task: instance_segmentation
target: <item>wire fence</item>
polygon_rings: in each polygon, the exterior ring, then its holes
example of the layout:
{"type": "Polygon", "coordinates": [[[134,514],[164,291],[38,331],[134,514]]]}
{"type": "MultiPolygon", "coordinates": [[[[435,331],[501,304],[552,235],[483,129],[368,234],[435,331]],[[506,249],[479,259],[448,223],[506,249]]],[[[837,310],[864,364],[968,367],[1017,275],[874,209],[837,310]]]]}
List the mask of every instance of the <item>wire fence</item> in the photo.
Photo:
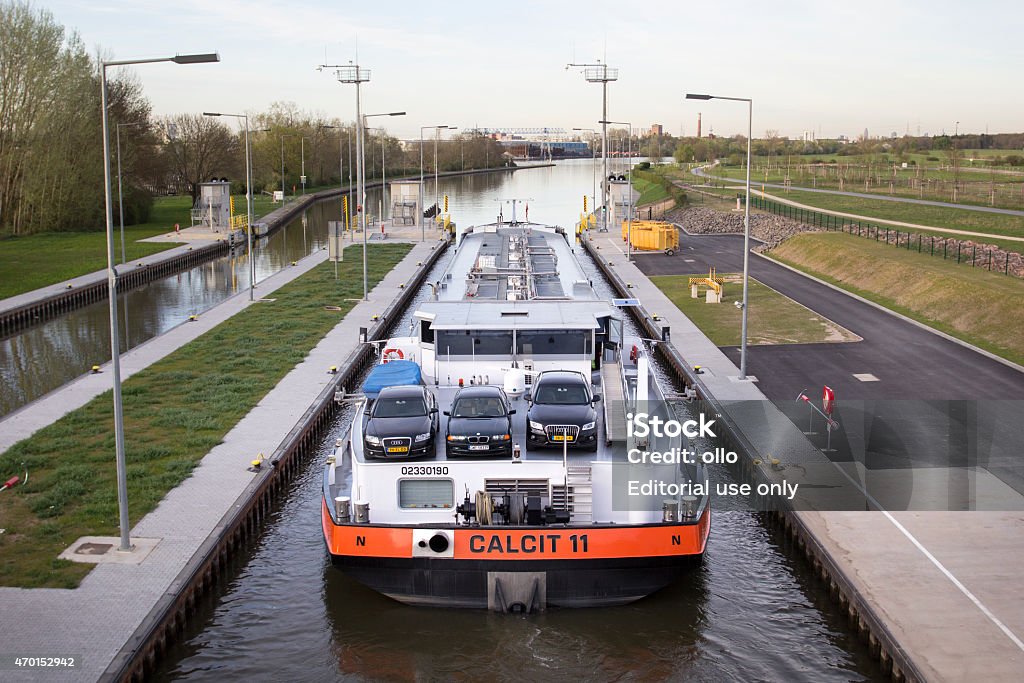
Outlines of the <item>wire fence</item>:
{"type": "Polygon", "coordinates": [[[822,212],[802,208],[752,195],[751,208],[758,209],[832,232],[841,232],[899,248],[949,260],[953,260],[957,263],[1024,278],[1024,257],[1020,253],[1005,250],[993,245],[979,244],[971,240],[963,240],[910,231],[901,231],[866,221],[855,220],[822,212]]]}

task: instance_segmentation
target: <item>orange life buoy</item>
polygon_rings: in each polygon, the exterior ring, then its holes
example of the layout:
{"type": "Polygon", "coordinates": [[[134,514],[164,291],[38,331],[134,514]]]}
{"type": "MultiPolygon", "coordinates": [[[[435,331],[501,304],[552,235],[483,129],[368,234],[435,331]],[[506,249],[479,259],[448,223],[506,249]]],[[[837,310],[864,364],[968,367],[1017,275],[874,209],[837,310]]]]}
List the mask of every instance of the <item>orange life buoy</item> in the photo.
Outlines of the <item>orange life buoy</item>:
{"type": "Polygon", "coordinates": [[[404,359],[404,352],[399,348],[388,348],[383,351],[382,358],[382,363],[386,363],[392,360],[404,359]]]}

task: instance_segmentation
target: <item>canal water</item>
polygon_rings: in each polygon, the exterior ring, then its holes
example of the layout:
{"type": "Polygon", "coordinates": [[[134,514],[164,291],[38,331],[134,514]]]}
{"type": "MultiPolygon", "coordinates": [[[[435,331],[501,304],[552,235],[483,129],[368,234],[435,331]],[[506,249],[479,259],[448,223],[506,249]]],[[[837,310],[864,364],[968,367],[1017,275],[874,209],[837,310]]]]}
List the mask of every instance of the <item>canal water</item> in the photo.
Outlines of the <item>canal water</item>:
{"type": "MultiPolygon", "coordinates": [[[[826,588],[812,577],[802,558],[788,549],[786,540],[756,513],[740,506],[715,509],[705,563],[671,587],[637,603],[621,607],[577,610],[557,609],[531,616],[498,615],[482,611],[409,607],[368,590],[333,568],[325,551],[320,528],[322,468],[335,440],[347,431],[353,413],[340,414],[317,451],[277,503],[258,541],[235,560],[234,573],[216,595],[210,596],[182,640],[168,655],[155,681],[216,681],[234,679],[314,681],[557,680],[613,681],[630,680],[765,681],[875,681],[883,677],[865,647],[846,626],[843,613],[830,602],[826,588]]],[[[587,175],[565,170],[520,173],[515,183],[530,184],[535,221],[541,218],[546,179],[562,174],[587,175]]],[[[449,190],[475,186],[474,201],[481,211],[494,209],[486,194],[508,191],[507,182],[477,178],[454,181],[449,190]]],[[[596,267],[584,253],[581,258],[603,295],[612,295],[596,267]]],[[[734,481],[727,469],[712,467],[712,481],[734,481]]],[[[413,305],[395,327],[395,334],[405,334],[413,305]]],[[[665,386],[671,384],[659,366],[665,386]]],[[[575,210],[572,200],[563,209],[575,210]]]]}
{"type": "MultiPolygon", "coordinates": [[[[91,370],[91,366],[109,361],[109,303],[101,301],[0,340],[0,418],[91,370]]],[[[590,159],[560,162],[557,166],[441,179],[436,191],[432,177],[425,178],[425,203],[429,205],[448,194],[452,219],[467,224],[492,221],[501,210],[506,218],[511,216],[510,198],[524,200],[519,209],[520,219],[532,204],[533,219],[573,227],[582,209],[583,194],[592,194],[596,168],[590,159]]],[[[119,297],[119,324],[121,348],[124,352],[182,323],[248,287],[248,254],[241,249],[196,267],[128,291],[119,297]]],[[[257,283],[296,260],[327,246],[327,221],[340,218],[341,200],[335,199],[317,203],[269,237],[258,240],[254,247],[257,283]]],[[[367,207],[378,216],[382,193],[377,189],[368,192],[367,207]]]]}

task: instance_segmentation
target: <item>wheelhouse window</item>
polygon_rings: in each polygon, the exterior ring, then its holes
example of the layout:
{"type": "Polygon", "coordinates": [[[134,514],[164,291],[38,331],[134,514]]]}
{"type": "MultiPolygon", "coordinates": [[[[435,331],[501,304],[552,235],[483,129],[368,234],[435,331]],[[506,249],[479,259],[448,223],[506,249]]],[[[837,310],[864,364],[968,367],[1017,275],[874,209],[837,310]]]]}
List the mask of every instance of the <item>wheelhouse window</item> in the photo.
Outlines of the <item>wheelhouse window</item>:
{"type": "Polygon", "coordinates": [[[399,483],[399,506],[403,509],[425,509],[452,508],[454,503],[454,485],[451,479],[401,479],[399,483]]]}
{"type": "Polygon", "coordinates": [[[592,330],[518,330],[516,336],[516,354],[531,357],[546,355],[592,355],[592,330]]]}
{"type": "Polygon", "coordinates": [[[507,356],[511,355],[513,346],[513,335],[511,330],[439,330],[437,334],[436,351],[442,356],[449,354],[453,356],[485,356],[494,355],[507,356]]]}

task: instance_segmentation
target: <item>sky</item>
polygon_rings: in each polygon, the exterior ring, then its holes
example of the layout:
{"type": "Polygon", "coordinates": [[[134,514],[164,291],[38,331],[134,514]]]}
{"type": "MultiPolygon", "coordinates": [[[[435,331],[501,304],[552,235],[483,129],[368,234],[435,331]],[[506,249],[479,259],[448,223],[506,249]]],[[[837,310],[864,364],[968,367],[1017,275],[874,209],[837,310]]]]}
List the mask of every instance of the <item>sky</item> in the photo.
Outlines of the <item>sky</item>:
{"type": "Polygon", "coordinates": [[[1024,131],[1024,39],[1024,4],[987,0],[969,3],[907,0],[719,1],[572,2],[521,0],[514,2],[369,2],[335,1],[278,2],[270,0],[80,1],[35,0],[32,6],[50,11],[58,22],[79,33],[86,46],[112,60],[218,51],[221,63],[196,65],[152,64],[133,67],[157,115],[207,111],[257,113],[276,101],[293,102],[299,109],[349,121],[355,117],[355,85],[338,83],[332,70],[316,67],[354,62],[371,73],[360,89],[362,113],[406,111],[408,115],[385,120],[389,133],[405,139],[419,138],[420,126],[600,128],[602,87],[566,64],[603,62],[618,72],[618,80],[608,84],[608,118],[644,129],[657,122],[674,135],[695,135],[698,111],[703,115],[703,133],[747,134],[747,108],[743,102],[684,100],[686,91],[752,99],[754,138],[773,130],[784,136],[855,137],[868,130],[871,136],[1024,131]]]}

